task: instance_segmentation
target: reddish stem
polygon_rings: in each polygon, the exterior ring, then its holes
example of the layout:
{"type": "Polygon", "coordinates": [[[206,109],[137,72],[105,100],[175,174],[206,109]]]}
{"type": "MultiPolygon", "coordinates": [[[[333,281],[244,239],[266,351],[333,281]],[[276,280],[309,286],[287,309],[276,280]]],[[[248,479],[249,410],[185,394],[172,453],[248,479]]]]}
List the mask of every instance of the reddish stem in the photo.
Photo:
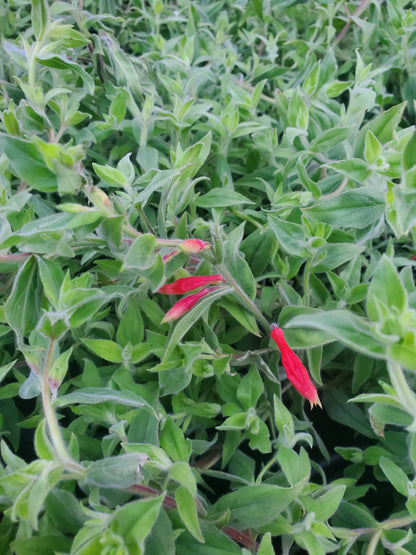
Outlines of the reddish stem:
{"type": "MultiPolygon", "coordinates": [[[[333,44],[333,47],[337,45],[343,38],[346,34],[351,24],[351,20],[349,20],[338,35],[335,40],[333,44]]],[[[366,9],[369,4],[371,0],[362,0],[360,4],[354,12],[352,17],[357,17],[366,9]]]]}

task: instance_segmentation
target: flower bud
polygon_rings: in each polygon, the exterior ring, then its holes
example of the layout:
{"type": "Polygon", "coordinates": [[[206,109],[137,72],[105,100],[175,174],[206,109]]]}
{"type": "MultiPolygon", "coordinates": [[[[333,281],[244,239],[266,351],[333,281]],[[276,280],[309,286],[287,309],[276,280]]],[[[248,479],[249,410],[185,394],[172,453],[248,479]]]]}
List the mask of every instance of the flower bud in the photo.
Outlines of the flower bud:
{"type": "Polygon", "coordinates": [[[183,251],[181,252],[190,253],[197,253],[203,250],[211,248],[211,246],[208,242],[197,239],[190,239],[182,242],[179,246],[179,248],[183,251]]]}
{"type": "Polygon", "coordinates": [[[209,294],[210,290],[207,288],[203,288],[198,292],[182,298],[174,304],[170,310],[166,313],[162,321],[164,323],[172,321],[177,319],[187,312],[198,302],[200,298],[209,294]]]}
{"type": "Polygon", "coordinates": [[[224,282],[224,279],[221,275],[217,274],[216,275],[202,276],[195,276],[191,277],[181,278],[169,284],[165,284],[156,292],[166,294],[182,294],[189,291],[208,285],[214,284],[218,284],[224,282]]]}
{"type": "Polygon", "coordinates": [[[276,324],[272,324],[271,336],[279,348],[281,355],[282,364],[289,380],[298,392],[310,402],[312,408],[316,404],[322,407],[317,391],[310,378],[308,372],[298,357],[288,345],[284,337],[283,332],[276,324]]]}

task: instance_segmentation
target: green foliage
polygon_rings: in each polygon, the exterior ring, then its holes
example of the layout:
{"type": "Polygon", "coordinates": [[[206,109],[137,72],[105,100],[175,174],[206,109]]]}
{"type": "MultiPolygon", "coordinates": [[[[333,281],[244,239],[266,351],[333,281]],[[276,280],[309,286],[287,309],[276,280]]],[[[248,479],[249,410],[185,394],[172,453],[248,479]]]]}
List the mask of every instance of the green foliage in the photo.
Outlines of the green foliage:
{"type": "Polygon", "coordinates": [[[416,553],[416,507],[416,288],[414,280],[416,224],[416,62],[416,10],[407,0],[362,2],[274,1],[71,1],[22,0],[0,3],[1,66],[0,119],[0,436],[0,552],[7,554],[233,554],[416,553]],[[287,380],[270,337],[270,324],[276,321],[318,385],[323,408],[310,410],[287,380]],[[179,299],[189,304],[196,289],[174,298],[159,288],[182,277],[220,275],[224,278],[168,324],[161,321],[179,299]]]}

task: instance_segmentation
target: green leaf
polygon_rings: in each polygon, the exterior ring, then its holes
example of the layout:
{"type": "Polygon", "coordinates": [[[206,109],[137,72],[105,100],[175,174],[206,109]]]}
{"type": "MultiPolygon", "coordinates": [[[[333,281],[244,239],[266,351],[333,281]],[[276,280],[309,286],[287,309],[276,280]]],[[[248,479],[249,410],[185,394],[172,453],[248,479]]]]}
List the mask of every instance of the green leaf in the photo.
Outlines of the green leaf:
{"type": "Polygon", "coordinates": [[[274,419],[276,427],[281,434],[285,436],[291,441],[294,435],[294,427],[293,416],[278,397],[275,395],[273,396],[274,406],[274,419]]]}
{"type": "Polygon", "coordinates": [[[291,502],[298,497],[304,486],[302,482],[297,485],[289,488],[283,488],[278,486],[265,484],[243,487],[222,497],[209,509],[208,514],[210,518],[214,519],[222,517],[225,512],[230,510],[230,521],[242,529],[249,528],[257,528],[262,526],[273,520],[286,509],[291,502]]]}
{"type": "Polygon", "coordinates": [[[355,350],[363,354],[377,358],[386,358],[386,344],[374,337],[370,323],[357,315],[346,310],[333,310],[331,311],[324,311],[310,312],[298,315],[287,321],[285,325],[289,328],[299,328],[305,327],[324,331],[329,333],[333,338],[338,340],[355,350]]]}
{"type": "Polygon", "coordinates": [[[157,242],[155,236],[151,234],[145,234],[136,238],[128,250],[124,263],[125,268],[130,269],[144,270],[150,268],[156,260],[156,254],[154,251],[157,245],[157,242]]]}
{"type": "Polygon", "coordinates": [[[171,418],[167,418],[160,437],[160,445],[166,452],[172,460],[176,462],[189,460],[190,452],[190,447],[185,438],[182,430],[175,423],[171,418]]]}
{"type": "Polygon", "coordinates": [[[5,304],[4,312],[8,323],[14,330],[18,338],[19,342],[23,342],[23,337],[36,327],[40,317],[40,312],[41,294],[38,283],[36,260],[31,256],[20,269],[15,279],[11,293],[5,304]]]}
{"type": "Polygon", "coordinates": [[[333,486],[333,487],[318,497],[307,496],[302,497],[302,503],[304,507],[309,513],[314,512],[316,520],[325,521],[335,513],[343,499],[346,488],[346,486],[344,485],[333,486]]]}
{"type": "Polygon", "coordinates": [[[43,507],[45,499],[49,492],[60,480],[63,470],[62,466],[53,461],[42,461],[40,466],[39,473],[36,477],[20,494],[15,500],[12,508],[11,515],[12,520],[17,517],[28,522],[36,531],[38,528],[38,516],[43,507]]]}
{"type": "Polygon", "coordinates": [[[143,339],[144,335],[144,323],[139,308],[139,302],[133,297],[129,297],[127,306],[122,316],[117,332],[117,341],[122,347],[126,346],[129,342],[133,345],[139,345],[143,339]]]}
{"type": "Polygon", "coordinates": [[[249,371],[241,380],[237,390],[237,397],[241,404],[246,411],[252,407],[255,407],[260,396],[263,392],[264,386],[258,370],[253,367],[251,367],[249,371]]]}
{"type": "Polygon", "coordinates": [[[204,208],[214,208],[232,206],[240,204],[254,204],[251,200],[231,189],[221,188],[215,188],[217,189],[212,189],[206,194],[199,197],[195,202],[196,206],[204,208]]]}
{"type": "Polygon", "coordinates": [[[174,165],[175,169],[181,168],[181,177],[184,178],[193,177],[202,166],[209,154],[211,146],[212,138],[211,132],[208,132],[202,139],[182,152],[179,147],[177,150],[177,157],[174,165]]]}
{"type": "Polygon", "coordinates": [[[79,76],[82,80],[85,87],[89,94],[93,95],[94,93],[95,87],[93,78],[83,69],[81,65],[75,62],[68,59],[61,55],[55,54],[49,52],[37,55],[36,60],[41,64],[48,67],[56,69],[67,70],[71,70],[79,76]]]}
{"type": "Polygon", "coordinates": [[[101,459],[92,463],[88,468],[85,478],[87,484],[110,489],[123,489],[139,483],[143,479],[140,470],[142,465],[146,462],[147,457],[139,453],[130,453],[101,459]]]}
{"type": "Polygon", "coordinates": [[[341,128],[330,129],[325,131],[313,140],[311,142],[311,150],[314,152],[325,152],[336,146],[353,134],[353,128],[349,127],[339,127],[341,128]]]}
{"type": "Polygon", "coordinates": [[[261,0],[252,0],[252,3],[255,10],[257,16],[261,19],[263,19],[263,1],[261,0]]]}
{"type": "Polygon", "coordinates": [[[311,470],[311,465],[305,449],[301,448],[299,455],[295,453],[295,451],[281,444],[278,451],[278,461],[288,481],[290,486],[294,486],[302,481],[305,482],[309,478],[311,470]]]}
{"type": "Polygon", "coordinates": [[[60,265],[52,260],[40,257],[37,257],[37,261],[41,280],[45,294],[52,305],[56,309],[58,309],[60,292],[61,285],[64,279],[64,274],[60,265]]]}
{"type": "Polygon", "coordinates": [[[260,335],[255,317],[247,310],[239,305],[233,300],[229,298],[223,298],[220,304],[223,307],[244,327],[251,333],[259,337],[260,335]]]}
{"type": "Polygon", "coordinates": [[[374,528],[378,526],[377,520],[373,517],[368,509],[364,507],[355,505],[346,501],[342,501],[335,516],[336,519],[334,523],[335,526],[342,526],[353,529],[356,528],[374,528]]]}
{"type": "Polygon", "coordinates": [[[271,539],[271,534],[272,533],[268,532],[267,533],[263,535],[261,542],[257,551],[257,555],[275,555],[275,551],[274,551],[271,539]]]}
{"type": "Polygon", "coordinates": [[[8,373],[13,367],[16,361],[11,361],[11,362],[7,364],[0,367],[0,383],[1,383],[8,373]]]}
{"type": "Polygon", "coordinates": [[[5,111],[3,114],[4,125],[5,125],[7,132],[11,135],[20,136],[20,131],[19,124],[13,112],[9,112],[5,111]]]}
{"type": "MultiPolygon", "coordinates": [[[[188,533],[183,533],[176,539],[176,553],[199,555],[241,555],[242,551],[240,547],[229,537],[212,523],[202,520],[201,520],[200,524],[205,542],[202,544],[188,533]]],[[[160,555],[165,555],[165,553],[161,553],[160,555]]]]}
{"type": "Polygon", "coordinates": [[[306,130],[308,126],[309,121],[309,117],[308,108],[305,103],[300,93],[299,86],[294,91],[291,98],[289,102],[288,118],[289,124],[292,128],[297,128],[301,130],[306,130]]]}
{"type": "Polygon", "coordinates": [[[384,404],[382,400],[381,404],[379,398],[378,402],[369,409],[370,420],[379,422],[384,425],[387,424],[392,424],[398,426],[410,426],[413,421],[413,417],[407,412],[405,407],[399,403],[400,406],[396,406],[394,402],[384,404]]]}
{"type": "Polygon", "coordinates": [[[129,92],[121,87],[117,93],[117,94],[112,101],[110,105],[109,112],[110,115],[115,117],[119,124],[124,118],[126,113],[127,104],[130,98],[129,92]]]}
{"type": "Polygon", "coordinates": [[[369,286],[367,298],[367,311],[369,316],[372,321],[378,321],[392,317],[396,318],[407,309],[407,298],[406,291],[398,276],[392,261],[387,256],[383,255],[377,267],[369,286]],[[384,307],[385,311],[381,312],[384,307]]]}
{"type": "Polygon", "coordinates": [[[403,113],[407,103],[406,102],[402,102],[381,113],[365,125],[360,131],[356,147],[356,152],[359,156],[363,151],[363,147],[367,131],[370,130],[382,145],[392,140],[394,132],[395,132],[402,118],[403,113]]]}
{"type": "Polygon", "coordinates": [[[374,164],[381,155],[382,151],[382,146],[371,130],[368,130],[365,137],[365,141],[364,156],[366,161],[370,164],[374,164]]]}
{"type": "Polygon", "coordinates": [[[352,159],[337,161],[325,164],[325,167],[330,168],[350,179],[358,182],[362,184],[372,173],[368,167],[367,163],[360,159],[352,158],[352,159]]]}
{"type": "MultiPolygon", "coordinates": [[[[151,532],[146,539],[145,550],[153,555],[174,555],[178,552],[175,546],[175,538],[172,527],[172,524],[165,510],[161,509],[159,516],[152,528],[151,532]]],[[[179,539],[184,535],[191,537],[189,534],[180,534],[179,539]]]]}
{"type": "Polygon", "coordinates": [[[348,402],[349,400],[347,396],[341,392],[336,390],[332,390],[324,395],[323,403],[331,419],[356,431],[369,438],[374,438],[374,434],[371,428],[368,420],[360,408],[348,402]]]}
{"type": "Polygon", "coordinates": [[[16,555],[54,555],[59,552],[66,553],[71,549],[71,539],[62,535],[50,533],[51,534],[44,534],[41,536],[32,536],[28,538],[15,540],[11,542],[9,547],[11,547],[16,555]]]}
{"type": "Polygon", "coordinates": [[[177,462],[170,466],[168,473],[170,478],[185,487],[194,498],[197,494],[197,486],[195,477],[192,472],[191,468],[188,463],[182,462],[177,462]]]}
{"type": "Polygon", "coordinates": [[[107,165],[100,165],[94,162],[92,165],[97,176],[104,180],[110,185],[114,187],[125,187],[127,184],[127,179],[125,175],[119,170],[111,167],[107,165]]]}
{"type": "Polygon", "coordinates": [[[81,508],[79,501],[69,492],[62,489],[55,488],[47,495],[45,502],[45,508],[50,519],[57,529],[67,534],[75,535],[82,526],[86,518],[81,508]]]}
{"type": "Polygon", "coordinates": [[[204,297],[187,313],[180,319],[173,329],[168,341],[163,358],[164,361],[168,360],[173,351],[187,332],[204,313],[208,310],[210,305],[216,300],[226,294],[228,294],[233,290],[230,288],[222,288],[212,292],[208,295],[204,297]]]}
{"type": "Polygon", "coordinates": [[[128,503],[117,509],[110,525],[110,529],[116,533],[118,537],[123,538],[127,553],[137,555],[145,552],[144,547],[146,539],[150,533],[159,515],[163,503],[164,495],[148,499],[142,499],[128,503]]]}
{"type": "Polygon", "coordinates": [[[240,253],[240,245],[243,238],[244,230],[244,223],[243,223],[231,232],[224,243],[224,258],[226,261],[226,266],[228,270],[233,278],[249,297],[250,299],[254,299],[256,292],[256,285],[250,266],[240,253]]]}
{"type": "Polygon", "coordinates": [[[405,171],[407,171],[415,167],[416,161],[416,133],[413,134],[406,146],[403,152],[403,167],[405,171]]]}
{"type": "Polygon", "coordinates": [[[201,530],[198,518],[196,502],[194,498],[185,486],[180,486],[175,492],[175,499],[180,517],[188,530],[199,542],[204,543],[205,541],[203,536],[201,530]]]}
{"type": "Polygon", "coordinates": [[[131,391],[119,391],[108,388],[101,388],[87,387],[67,394],[59,397],[54,401],[54,405],[58,407],[62,407],[75,404],[98,404],[106,402],[112,402],[134,407],[147,407],[153,412],[154,412],[151,406],[142,398],[131,391]]]}
{"type": "Polygon", "coordinates": [[[73,347],[71,347],[63,352],[53,363],[49,373],[49,380],[51,387],[57,388],[63,381],[67,372],[68,368],[69,359],[73,351],[73,347]]]}
{"type": "Polygon", "coordinates": [[[335,80],[330,83],[326,86],[326,92],[329,98],[334,98],[340,95],[349,88],[351,87],[352,83],[352,81],[339,81],[335,80]]]}
{"type": "Polygon", "coordinates": [[[317,273],[335,269],[345,263],[353,260],[364,250],[363,246],[350,243],[328,243],[319,249],[318,254],[322,253],[322,258],[318,257],[319,262],[312,265],[313,271],[317,273]]]}
{"type": "Polygon", "coordinates": [[[379,220],[384,213],[385,207],[385,201],[383,192],[374,187],[363,187],[351,191],[347,191],[334,197],[322,200],[313,206],[304,208],[303,211],[307,218],[315,222],[322,222],[327,223],[339,228],[347,227],[362,229],[379,220]]]}
{"type": "Polygon", "coordinates": [[[47,460],[53,460],[56,455],[54,448],[50,440],[47,435],[46,419],[42,419],[36,429],[35,434],[35,440],[34,445],[37,456],[42,459],[47,460]]]}
{"type": "Polygon", "coordinates": [[[100,357],[107,361],[115,363],[119,363],[123,362],[122,348],[118,344],[114,342],[109,340],[91,339],[83,339],[82,341],[89,350],[96,354],[100,357]]]}
{"type": "MultiPolygon", "coordinates": [[[[136,199],[136,206],[144,207],[151,197],[154,192],[159,191],[163,191],[169,189],[177,176],[180,174],[179,170],[158,170],[149,181],[151,182],[144,181],[145,178],[150,179],[147,173],[135,183],[139,185],[143,182],[145,183],[143,190],[138,193],[136,199]]],[[[157,170],[150,169],[151,175],[157,170]]],[[[143,155],[148,153],[146,150],[143,155]]],[[[139,148],[139,155],[141,151],[139,148]]]]}
{"type": "Polygon", "coordinates": [[[297,256],[308,257],[306,232],[302,226],[289,221],[285,221],[273,215],[269,214],[268,219],[271,228],[275,234],[278,242],[281,246],[288,254],[297,256]]]}
{"type": "Polygon", "coordinates": [[[396,490],[400,493],[406,497],[409,495],[409,487],[408,489],[409,480],[407,476],[400,467],[399,467],[389,459],[385,457],[381,457],[379,461],[380,467],[388,479],[396,490]]]}
{"type": "Polygon", "coordinates": [[[296,169],[298,172],[299,177],[303,185],[307,190],[311,192],[314,198],[318,198],[321,196],[321,192],[317,184],[310,178],[304,165],[301,158],[299,158],[296,164],[296,169]]]}
{"type": "Polygon", "coordinates": [[[32,23],[34,34],[39,41],[42,38],[47,28],[49,16],[48,9],[48,4],[47,0],[32,0],[31,4],[32,6],[32,23]]]}
{"type": "Polygon", "coordinates": [[[18,137],[0,133],[0,152],[5,154],[9,160],[9,167],[13,174],[14,174],[29,185],[42,192],[52,192],[57,190],[58,183],[56,175],[48,168],[42,156],[38,150],[32,143],[18,137]]]}

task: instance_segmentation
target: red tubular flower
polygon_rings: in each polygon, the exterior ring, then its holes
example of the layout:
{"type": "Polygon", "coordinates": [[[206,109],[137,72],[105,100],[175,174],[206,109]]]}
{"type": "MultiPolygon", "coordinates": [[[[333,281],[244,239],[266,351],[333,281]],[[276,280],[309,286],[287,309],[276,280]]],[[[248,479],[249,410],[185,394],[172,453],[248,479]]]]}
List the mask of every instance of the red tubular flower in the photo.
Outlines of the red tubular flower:
{"type": "Polygon", "coordinates": [[[176,250],[172,251],[171,252],[166,254],[162,257],[163,263],[166,263],[177,254],[180,252],[177,248],[176,250]]]}
{"type": "Polygon", "coordinates": [[[311,405],[311,409],[316,404],[322,407],[317,391],[310,378],[308,372],[298,357],[288,345],[284,337],[283,332],[276,324],[272,324],[271,336],[277,345],[280,351],[282,364],[286,372],[288,378],[298,392],[307,399],[308,399],[311,405]]]}
{"type": "Polygon", "coordinates": [[[179,246],[179,247],[183,252],[188,253],[197,253],[201,251],[206,249],[211,248],[211,246],[208,242],[197,239],[190,239],[188,240],[184,240],[179,246]]]}
{"type": "Polygon", "coordinates": [[[165,284],[156,292],[166,294],[181,294],[207,285],[214,284],[222,283],[224,280],[222,276],[218,274],[214,275],[200,276],[181,278],[169,284],[165,284]]]}
{"type": "Polygon", "coordinates": [[[198,292],[182,298],[174,304],[170,310],[166,313],[162,321],[164,323],[175,320],[191,309],[199,300],[201,298],[210,293],[210,289],[204,288],[198,292]]]}

